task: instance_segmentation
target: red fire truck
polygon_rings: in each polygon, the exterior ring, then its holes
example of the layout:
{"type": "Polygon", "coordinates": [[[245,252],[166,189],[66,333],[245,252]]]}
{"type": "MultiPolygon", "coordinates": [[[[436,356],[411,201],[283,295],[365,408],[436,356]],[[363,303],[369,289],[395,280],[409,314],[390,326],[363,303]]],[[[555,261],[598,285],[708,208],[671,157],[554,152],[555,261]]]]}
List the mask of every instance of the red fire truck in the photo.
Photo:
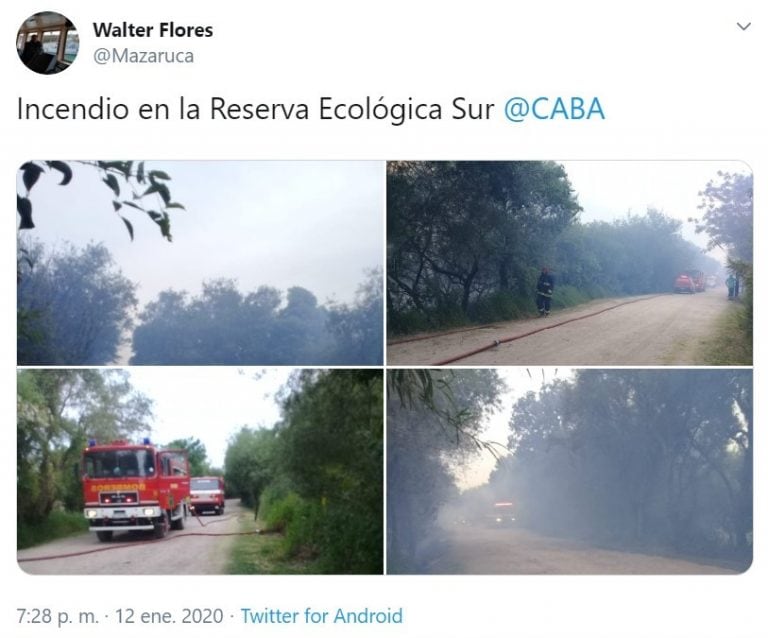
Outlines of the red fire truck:
{"type": "Polygon", "coordinates": [[[217,476],[207,476],[203,477],[193,477],[191,480],[191,509],[196,515],[207,511],[212,511],[217,515],[223,514],[225,506],[225,487],[223,477],[217,476]]]}
{"type": "Polygon", "coordinates": [[[188,458],[186,450],[162,450],[151,444],[148,438],[139,445],[119,440],[102,446],[91,440],[83,453],[81,469],[85,505],[84,514],[100,541],[111,541],[114,531],[127,531],[142,530],[153,531],[156,538],[163,538],[169,529],[182,529],[189,509],[190,485],[188,458]]]}

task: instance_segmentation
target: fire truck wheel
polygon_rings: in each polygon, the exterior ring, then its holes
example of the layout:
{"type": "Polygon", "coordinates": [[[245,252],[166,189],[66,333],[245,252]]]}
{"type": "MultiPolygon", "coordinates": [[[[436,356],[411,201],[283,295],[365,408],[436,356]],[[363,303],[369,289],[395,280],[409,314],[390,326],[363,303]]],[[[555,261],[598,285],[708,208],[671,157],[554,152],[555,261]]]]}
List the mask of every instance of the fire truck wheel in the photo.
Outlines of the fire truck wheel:
{"type": "Polygon", "coordinates": [[[171,526],[170,524],[171,529],[176,530],[183,530],[185,521],[184,519],[185,517],[183,513],[180,518],[171,521],[171,526]]]}
{"type": "Polygon", "coordinates": [[[165,537],[169,527],[169,518],[167,514],[164,514],[162,522],[154,524],[154,537],[158,539],[165,537]]]}
{"type": "Polygon", "coordinates": [[[113,531],[96,531],[97,537],[100,542],[108,542],[112,540],[113,536],[113,531]]]}

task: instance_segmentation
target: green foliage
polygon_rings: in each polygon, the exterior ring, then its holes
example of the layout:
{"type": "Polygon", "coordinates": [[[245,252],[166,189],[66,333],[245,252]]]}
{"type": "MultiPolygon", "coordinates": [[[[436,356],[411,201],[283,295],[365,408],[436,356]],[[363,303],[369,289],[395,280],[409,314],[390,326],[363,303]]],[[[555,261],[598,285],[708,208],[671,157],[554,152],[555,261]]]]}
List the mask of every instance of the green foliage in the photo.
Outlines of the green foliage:
{"type": "Polygon", "coordinates": [[[458,308],[465,321],[472,313],[471,306],[486,295],[497,291],[508,292],[519,298],[529,294],[527,269],[550,256],[550,244],[557,235],[574,220],[580,209],[563,168],[552,162],[392,162],[387,165],[388,267],[388,315],[392,322],[391,331],[401,331],[400,314],[415,311],[421,313],[436,327],[451,323],[450,315],[458,308]]]}
{"type": "Polygon", "coordinates": [[[382,273],[380,268],[368,271],[366,281],[358,288],[354,305],[331,305],[329,309],[328,326],[336,341],[336,347],[332,358],[335,365],[377,365],[383,361],[383,343],[382,324],[383,318],[382,273]]]}
{"type": "MultiPolygon", "coordinates": [[[[286,556],[285,539],[282,534],[262,533],[252,533],[236,537],[227,571],[232,574],[314,574],[323,572],[316,558],[306,555],[286,556]]],[[[242,532],[254,532],[259,522],[244,517],[240,522],[242,532]]]]}
{"type": "Polygon", "coordinates": [[[752,512],[752,373],[744,370],[683,370],[659,371],[581,370],[572,381],[559,381],[519,400],[512,413],[508,446],[512,452],[491,478],[493,484],[517,502],[520,524],[551,534],[615,546],[733,558],[740,561],[751,558],[752,512]]]}
{"type": "Polygon", "coordinates": [[[19,216],[19,230],[34,229],[32,202],[30,198],[30,191],[44,174],[54,172],[61,176],[60,185],[65,187],[72,181],[74,174],[71,164],[92,167],[100,177],[101,181],[113,193],[112,210],[122,220],[132,241],[134,236],[133,224],[125,215],[128,210],[146,214],[158,227],[162,236],[169,241],[172,241],[170,213],[171,209],[184,209],[183,205],[172,201],[170,192],[166,183],[170,178],[167,173],[157,170],[145,171],[145,162],[121,161],[79,161],[73,162],[51,161],[34,161],[23,164],[20,168],[21,177],[25,192],[21,194],[17,193],[17,212],[19,216]]]}
{"type": "Polygon", "coordinates": [[[592,297],[584,290],[568,285],[561,285],[555,291],[552,300],[552,307],[560,309],[578,305],[589,301],[592,297]]]}
{"type": "Polygon", "coordinates": [[[612,223],[602,222],[571,225],[555,242],[555,261],[557,265],[555,295],[561,286],[572,286],[588,298],[656,293],[670,291],[675,278],[683,270],[697,268],[714,275],[723,268],[714,260],[701,254],[701,250],[681,237],[681,222],[670,218],[658,211],[649,208],[645,215],[629,215],[612,223]]]}
{"type": "Polygon", "coordinates": [[[753,256],[753,178],[751,173],[747,174],[718,172],[717,179],[711,180],[700,194],[702,198],[699,208],[703,213],[701,220],[697,220],[697,232],[706,232],[710,238],[709,249],[719,246],[725,249],[731,259],[752,263],[753,256]]]}
{"type": "Polygon", "coordinates": [[[275,457],[277,444],[274,430],[243,428],[230,438],[225,457],[225,477],[228,493],[240,498],[243,503],[248,506],[253,506],[257,505],[265,488],[275,479],[276,471],[275,466],[276,462],[275,457]]]}
{"type": "Polygon", "coordinates": [[[419,550],[431,536],[438,510],[443,503],[458,493],[451,470],[471,455],[484,451],[496,456],[502,451],[502,446],[482,438],[481,429],[485,419],[498,407],[498,397],[504,387],[495,370],[428,370],[404,369],[388,371],[387,454],[387,573],[417,573],[423,567],[419,550]]]}
{"type": "Polygon", "coordinates": [[[275,288],[263,286],[254,292],[240,293],[234,280],[218,280],[206,282],[200,295],[191,297],[186,293],[170,290],[161,292],[156,301],[149,303],[140,316],[141,323],[134,331],[132,364],[176,364],[263,365],[380,364],[383,356],[381,330],[383,316],[379,290],[380,278],[374,273],[370,276],[354,306],[322,306],[310,291],[299,287],[291,287],[285,295],[275,288]]]}
{"type": "Polygon", "coordinates": [[[182,449],[187,451],[190,471],[191,476],[204,476],[212,474],[210,466],[207,457],[207,452],[205,446],[198,438],[188,437],[183,439],[176,439],[163,446],[167,449],[182,449]]]}
{"type": "Polygon", "coordinates": [[[445,328],[473,322],[485,323],[523,317],[534,311],[535,286],[540,268],[546,264],[555,276],[555,308],[598,297],[669,292],[678,273],[693,267],[715,275],[722,268],[716,261],[701,255],[699,250],[681,237],[681,223],[651,208],[643,216],[629,215],[614,222],[580,223],[577,218],[580,209],[563,167],[552,162],[396,162],[388,164],[388,251],[387,284],[388,332],[393,335],[445,328]]]}
{"type": "Polygon", "coordinates": [[[33,535],[36,528],[45,529],[50,516],[61,508],[74,511],[82,507],[81,486],[73,469],[79,464],[81,452],[87,439],[94,438],[104,441],[130,437],[149,430],[151,404],[147,398],[132,389],[124,372],[116,370],[72,369],[29,369],[17,371],[17,528],[25,530],[25,536],[33,535]]]}
{"type": "Polygon", "coordinates": [[[80,250],[68,245],[56,252],[46,253],[42,244],[30,242],[20,248],[21,257],[17,259],[18,276],[17,295],[17,360],[20,365],[103,365],[113,363],[128,331],[133,327],[132,313],[137,304],[136,287],[116,266],[108,250],[101,244],[89,244],[80,250]]]}
{"type": "Polygon", "coordinates": [[[17,521],[17,548],[22,549],[45,543],[56,539],[79,534],[88,531],[88,522],[80,512],[58,511],[50,512],[48,517],[39,524],[34,525],[17,521]]]}
{"type": "Polygon", "coordinates": [[[383,488],[382,484],[383,392],[381,371],[376,370],[304,370],[293,376],[282,400],[283,420],[272,430],[255,430],[245,427],[231,439],[226,455],[226,476],[230,487],[248,503],[259,502],[259,517],[266,522],[267,528],[283,534],[285,556],[317,557],[318,564],[325,573],[381,573],[383,545],[382,514],[383,488]]]}
{"type": "Polygon", "coordinates": [[[529,299],[517,297],[510,293],[505,291],[498,291],[478,300],[469,310],[469,319],[478,323],[490,323],[495,321],[499,321],[515,319],[526,316],[530,313],[530,303],[529,299]]]}

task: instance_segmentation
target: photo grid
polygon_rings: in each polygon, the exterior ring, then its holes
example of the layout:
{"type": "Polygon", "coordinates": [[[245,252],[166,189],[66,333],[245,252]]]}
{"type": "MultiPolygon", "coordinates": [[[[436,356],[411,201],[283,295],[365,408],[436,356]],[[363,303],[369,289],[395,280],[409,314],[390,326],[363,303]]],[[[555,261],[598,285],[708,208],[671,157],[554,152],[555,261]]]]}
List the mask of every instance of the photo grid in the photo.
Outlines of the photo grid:
{"type": "Polygon", "coordinates": [[[455,575],[738,574],[749,570],[753,555],[752,172],[746,164],[729,161],[422,161],[316,162],[32,160],[17,173],[17,561],[27,574],[455,575]]]}

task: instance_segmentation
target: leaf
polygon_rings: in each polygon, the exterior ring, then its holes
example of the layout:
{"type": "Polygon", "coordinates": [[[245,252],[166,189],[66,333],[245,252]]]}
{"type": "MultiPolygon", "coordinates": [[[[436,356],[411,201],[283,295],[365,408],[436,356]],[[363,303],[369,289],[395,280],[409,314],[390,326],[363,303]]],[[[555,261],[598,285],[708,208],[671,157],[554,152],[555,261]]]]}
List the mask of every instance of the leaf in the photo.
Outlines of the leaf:
{"type": "Polygon", "coordinates": [[[142,207],[128,200],[123,200],[122,204],[133,208],[139,210],[143,212],[144,210],[142,207]]]}
{"type": "Polygon", "coordinates": [[[170,202],[170,194],[169,190],[165,185],[159,184],[158,187],[158,192],[163,200],[166,207],[170,202]]]}
{"type": "Polygon", "coordinates": [[[113,200],[113,205],[115,212],[119,211],[122,206],[122,203],[116,200],[113,200]]]}
{"type": "Polygon", "coordinates": [[[17,211],[21,219],[20,220],[19,229],[33,229],[35,226],[32,220],[32,208],[31,201],[28,199],[17,195],[17,211]]]}
{"type": "Polygon", "coordinates": [[[140,162],[138,165],[137,173],[137,177],[136,178],[138,183],[142,184],[144,181],[144,162],[140,162]]]}
{"type": "Polygon", "coordinates": [[[117,161],[110,162],[99,162],[99,165],[102,169],[107,170],[111,169],[116,170],[123,174],[126,178],[130,177],[131,162],[117,161]]]}
{"type": "Polygon", "coordinates": [[[163,218],[163,216],[159,213],[153,210],[147,211],[148,216],[149,215],[151,219],[157,223],[159,223],[163,218]]]}
{"type": "Polygon", "coordinates": [[[153,170],[155,171],[150,171],[148,175],[151,181],[155,179],[169,180],[172,178],[168,174],[163,171],[153,170]]]}
{"type": "Polygon", "coordinates": [[[47,164],[50,168],[62,173],[62,179],[59,185],[65,185],[69,184],[71,180],[73,175],[72,171],[70,167],[67,163],[59,161],[48,161],[47,164]]]}
{"type": "Polygon", "coordinates": [[[170,232],[170,221],[168,217],[164,215],[163,219],[158,222],[162,234],[169,242],[173,240],[170,232]]]}
{"type": "Polygon", "coordinates": [[[119,197],[120,193],[120,189],[119,184],[116,177],[112,174],[108,174],[103,180],[113,191],[116,194],[114,195],[119,197]]]}
{"type": "Polygon", "coordinates": [[[171,202],[166,204],[166,208],[169,209],[177,209],[186,210],[184,206],[182,204],[175,202],[171,202]]]}
{"type": "Polygon", "coordinates": [[[20,167],[23,173],[22,178],[24,184],[28,192],[34,186],[43,170],[41,167],[31,162],[27,162],[20,167]]]}
{"type": "Polygon", "coordinates": [[[134,233],[132,224],[124,217],[121,217],[128,230],[131,239],[133,242],[134,237],[134,233]]]}

